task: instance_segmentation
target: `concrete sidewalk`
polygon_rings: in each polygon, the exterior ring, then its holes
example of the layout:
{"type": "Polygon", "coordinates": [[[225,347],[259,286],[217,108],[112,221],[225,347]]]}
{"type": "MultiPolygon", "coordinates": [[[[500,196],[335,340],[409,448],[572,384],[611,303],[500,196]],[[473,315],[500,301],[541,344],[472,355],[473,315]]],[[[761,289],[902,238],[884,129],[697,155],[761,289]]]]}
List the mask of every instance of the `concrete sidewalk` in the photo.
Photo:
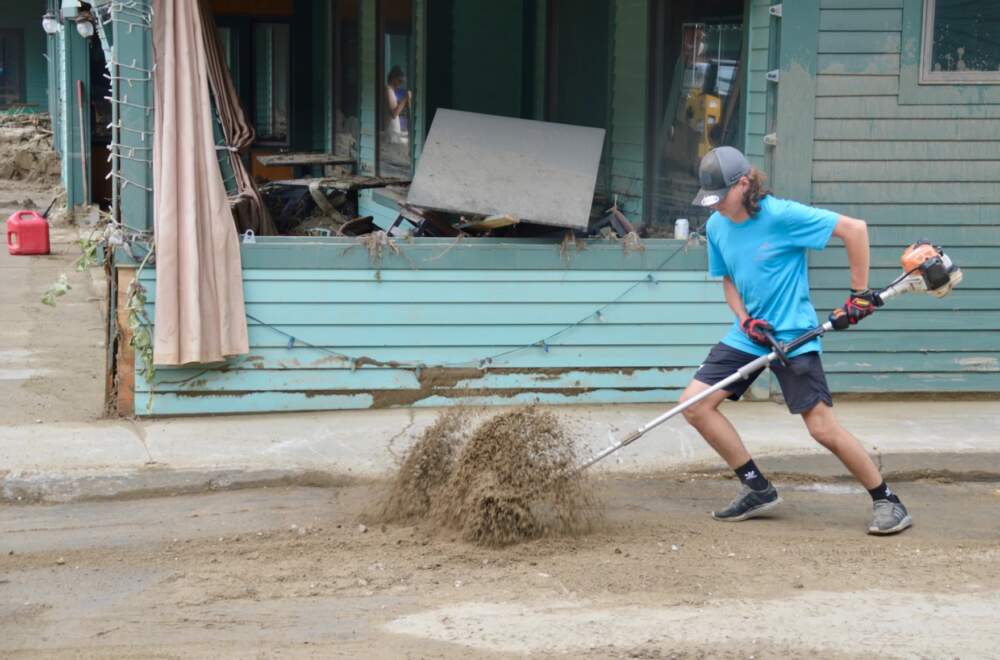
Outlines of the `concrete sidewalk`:
{"type": "MultiPolygon", "coordinates": [[[[148,495],[285,483],[326,484],[387,475],[412,441],[433,421],[438,411],[429,408],[131,421],[64,422],[0,426],[0,501],[60,501],[148,495]]],[[[926,471],[940,463],[933,454],[955,454],[945,469],[955,474],[1000,475],[1000,402],[919,402],[902,403],[846,402],[835,406],[841,419],[880,460],[885,473],[926,471]],[[926,460],[913,460],[912,455],[926,455],[926,460]]],[[[799,418],[789,415],[783,405],[771,403],[737,403],[724,407],[756,457],[813,454],[827,458],[807,462],[817,479],[844,476],[843,468],[808,436],[799,418]]],[[[675,418],[593,468],[595,472],[639,473],[682,468],[721,468],[725,466],[684,421],[675,418]]],[[[583,457],[600,450],[661,413],[666,408],[652,405],[574,406],[553,408],[580,439],[583,457]]],[[[775,469],[780,469],[780,461],[771,460],[775,469]]]]}
{"type": "MultiPolygon", "coordinates": [[[[76,270],[75,263],[82,253],[77,241],[89,233],[82,225],[78,226],[54,226],[50,232],[51,254],[38,256],[11,256],[6,249],[0,250],[0,395],[2,413],[0,425],[29,424],[40,418],[46,423],[96,421],[103,409],[106,350],[106,311],[104,301],[107,295],[102,268],[92,268],[82,272],[76,270]],[[56,300],[55,308],[44,305],[41,299],[47,288],[57,281],[61,274],[66,276],[71,289],[56,300]]],[[[50,196],[33,195],[44,209],[50,196]]],[[[0,221],[0,232],[6,234],[6,224],[0,221]]]]}

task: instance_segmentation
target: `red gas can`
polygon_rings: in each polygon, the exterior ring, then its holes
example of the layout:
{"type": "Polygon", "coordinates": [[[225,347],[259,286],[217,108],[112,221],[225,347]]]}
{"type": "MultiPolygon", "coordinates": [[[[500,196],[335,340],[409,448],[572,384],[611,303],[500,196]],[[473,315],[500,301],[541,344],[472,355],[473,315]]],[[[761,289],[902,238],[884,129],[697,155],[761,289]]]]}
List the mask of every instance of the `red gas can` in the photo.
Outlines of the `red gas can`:
{"type": "Polygon", "coordinates": [[[7,245],[10,255],[40,255],[49,254],[50,250],[49,227],[47,220],[40,214],[34,211],[17,211],[7,219],[7,245]]]}

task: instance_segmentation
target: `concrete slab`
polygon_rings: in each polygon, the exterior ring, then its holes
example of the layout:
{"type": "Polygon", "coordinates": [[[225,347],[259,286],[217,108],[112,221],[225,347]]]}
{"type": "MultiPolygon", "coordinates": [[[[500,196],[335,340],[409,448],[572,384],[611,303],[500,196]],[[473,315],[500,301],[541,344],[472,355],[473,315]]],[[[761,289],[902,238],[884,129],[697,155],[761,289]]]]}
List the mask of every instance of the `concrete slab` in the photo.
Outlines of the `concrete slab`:
{"type": "MultiPolygon", "coordinates": [[[[4,401],[2,424],[27,424],[39,419],[46,423],[98,419],[103,411],[105,352],[105,325],[100,303],[103,298],[103,270],[95,268],[79,273],[73,264],[80,257],[79,239],[81,230],[74,226],[56,226],[50,232],[51,254],[42,256],[13,256],[0,249],[0,348],[0,400],[4,401]],[[42,294],[65,272],[72,289],[58,299],[55,308],[41,304],[42,294]]],[[[6,223],[0,223],[0,233],[6,234],[6,223]]]]}

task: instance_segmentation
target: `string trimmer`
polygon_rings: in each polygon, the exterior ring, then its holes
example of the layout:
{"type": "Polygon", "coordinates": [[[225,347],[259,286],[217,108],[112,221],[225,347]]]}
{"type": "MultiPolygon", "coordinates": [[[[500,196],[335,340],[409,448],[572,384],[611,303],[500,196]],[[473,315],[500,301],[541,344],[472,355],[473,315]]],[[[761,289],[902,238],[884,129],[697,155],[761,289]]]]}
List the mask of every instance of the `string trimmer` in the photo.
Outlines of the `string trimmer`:
{"type": "MultiPolygon", "coordinates": [[[[843,311],[838,309],[831,314],[828,321],[786,343],[779,342],[772,336],[767,336],[772,348],[771,352],[749,363],[722,381],[710,387],[645,424],[575,468],[570,474],[582,471],[639,439],[653,429],[696,404],[712,394],[750,376],[776,360],[788,365],[788,353],[810,341],[823,335],[831,330],[842,330],[849,327],[849,321],[843,311]]],[[[903,294],[913,292],[923,292],[938,297],[943,297],[962,281],[962,272],[944,252],[942,248],[931,245],[928,241],[921,241],[907,247],[901,258],[904,273],[877,293],[878,297],[884,302],[903,294]]]]}

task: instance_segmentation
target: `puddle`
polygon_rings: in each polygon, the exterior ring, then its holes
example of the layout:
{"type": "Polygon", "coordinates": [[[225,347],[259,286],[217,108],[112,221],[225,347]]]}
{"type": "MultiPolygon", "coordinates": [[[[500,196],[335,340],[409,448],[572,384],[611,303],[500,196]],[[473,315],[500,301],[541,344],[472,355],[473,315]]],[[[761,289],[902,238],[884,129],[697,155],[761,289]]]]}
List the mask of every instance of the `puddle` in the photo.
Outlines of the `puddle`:
{"type": "Polygon", "coordinates": [[[10,349],[6,350],[0,350],[0,364],[8,365],[11,364],[23,364],[31,361],[34,356],[35,351],[23,349],[10,349]]]}
{"type": "Polygon", "coordinates": [[[833,495],[848,495],[867,494],[867,492],[859,486],[850,484],[811,483],[813,484],[793,484],[777,485],[783,490],[806,492],[814,492],[833,495]]]}
{"type": "Polygon", "coordinates": [[[28,380],[34,377],[46,375],[52,372],[46,369],[0,369],[0,381],[9,380],[28,380]]]}

